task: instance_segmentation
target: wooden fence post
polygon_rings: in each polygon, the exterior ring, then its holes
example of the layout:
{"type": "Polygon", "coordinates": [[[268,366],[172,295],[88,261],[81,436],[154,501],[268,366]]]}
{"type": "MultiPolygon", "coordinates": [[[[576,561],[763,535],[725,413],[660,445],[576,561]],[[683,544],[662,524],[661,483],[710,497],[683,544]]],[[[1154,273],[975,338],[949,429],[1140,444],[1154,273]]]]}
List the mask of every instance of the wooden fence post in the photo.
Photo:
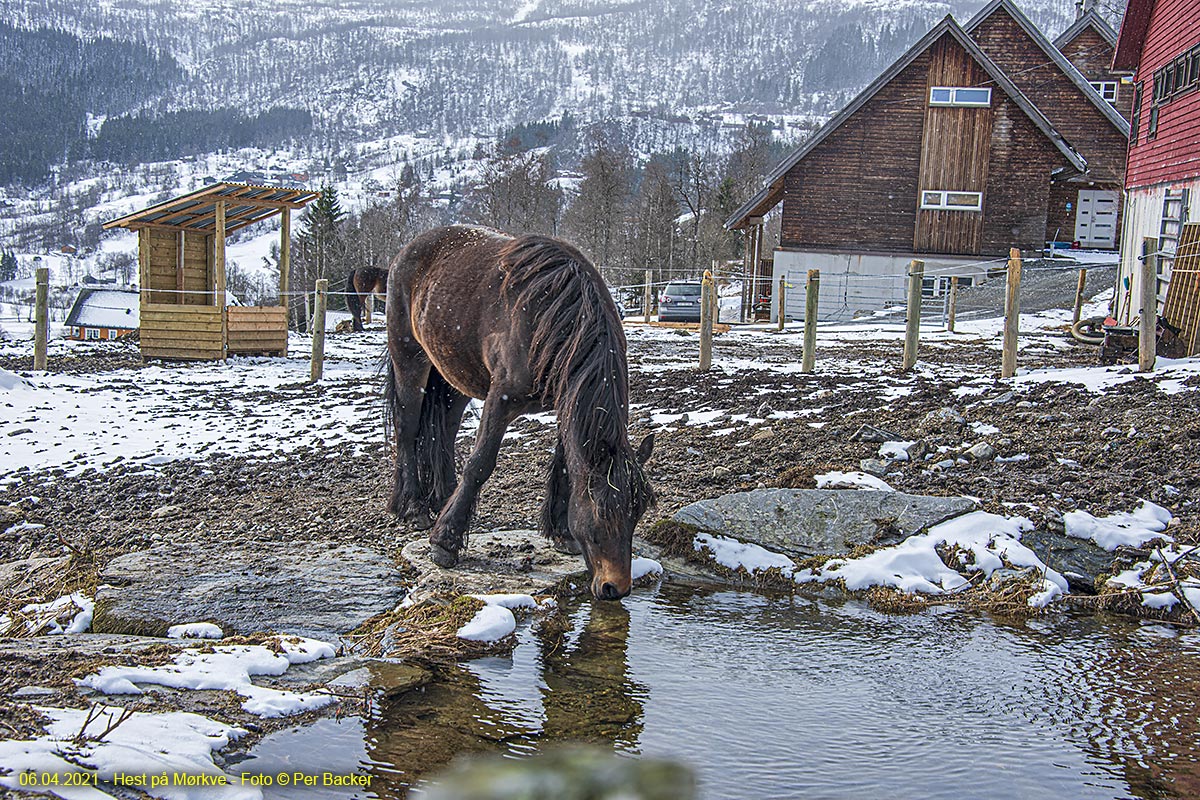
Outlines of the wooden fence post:
{"type": "Polygon", "coordinates": [[[650,324],[651,320],[651,311],[653,302],[652,289],[652,270],[645,270],[644,275],[644,293],[643,297],[644,309],[644,319],[646,324],[650,324]]]}
{"type": "Polygon", "coordinates": [[[1086,282],[1087,269],[1080,269],[1079,271],[1073,311],[1073,324],[1080,322],[1086,282]]]}
{"type": "Polygon", "coordinates": [[[1016,370],[1019,326],[1020,288],[1022,264],[1020,249],[1011,247],[1007,270],[1007,276],[1001,374],[1002,378],[1014,377],[1016,370]]]}
{"type": "Polygon", "coordinates": [[[1152,372],[1156,362],[1156,342],[1158,309],[1157,302],[1157,281],[1159,240],[1151,238],[1145,238],[1143,248],[1143,257],[1141,263],[1141,287],[1139,337],[1139,372],[1152,372]]]}
{"type": "Polygon", "coordinates": [[[915,365],[917,358],[924,270],[924,261],[913,259],[910,263],[909,277],[906,329],[902,367],[902,371],[908,371],[915,365]]]}
{"type": "Polygon", "coordinates": [[[778,318],[777,331],[784,331],[785,321],[786,299],[786,276],[781,276],[779,280],[778,289],[778,318]]]}
{"type": "Polygon", "coordinates": [[[956,306],[959,280],[958,276],[952,276],[950,280],[950,284],[947,315],[947,330],[952,333],[955,331],[956,317],[956,306]]]}
{"type": "Polygon", "coordinates": [[[706,371],[711,370],[714,314],[713,294],[714,284],[711,276],[707,271],[702,282],[700,325],[700,341],[699,370],[706,371]]]}
{"type": "Polygon", "coordinates": [[[813,372],[815,365],[816,326],[817,325],[820,273],[819,269],[809,269],[807,278],[802,360],[801,370],[804,374],[813,372]]]}
{"type": "Polygon", "coordinates": [[[316,284],[316,294],[313,326],[312,353],[310,367],[310,381],[314,383],[321,379],[323,372],[323,364],[328,283],[328,279],[317,279],[316,284]]]}
{"type": "Polygon", "coordinates": [[[34,357],[34,370],[44,372],[47,368],[47,353],[49,326],[48,311],[48,267],[38,267],[36,272],[34,357]]]}

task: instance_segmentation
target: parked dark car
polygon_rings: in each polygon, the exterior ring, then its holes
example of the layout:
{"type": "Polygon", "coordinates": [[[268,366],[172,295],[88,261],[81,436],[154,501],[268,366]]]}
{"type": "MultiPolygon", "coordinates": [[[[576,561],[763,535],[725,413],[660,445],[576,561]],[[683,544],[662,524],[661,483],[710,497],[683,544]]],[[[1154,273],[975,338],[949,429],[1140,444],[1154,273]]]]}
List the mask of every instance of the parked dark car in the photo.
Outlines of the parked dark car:
{"type": "Polygon", "coordinates": [[[697,281],[673,281],[668,283],[659,300],[659,320],[666,322],[699,322],[701,310],[701,283],[697,281]]]}

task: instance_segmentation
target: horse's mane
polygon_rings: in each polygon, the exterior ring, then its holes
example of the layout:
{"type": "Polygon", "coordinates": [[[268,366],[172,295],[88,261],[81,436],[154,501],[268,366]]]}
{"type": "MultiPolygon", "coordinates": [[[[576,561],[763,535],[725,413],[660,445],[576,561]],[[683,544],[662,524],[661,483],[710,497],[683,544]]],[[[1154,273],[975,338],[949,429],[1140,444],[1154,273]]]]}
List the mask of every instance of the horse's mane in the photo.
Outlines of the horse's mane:
{"type": "Polygon", "coordinates": [[[524,235],[506,244],[500,253],[503,297],[510,308],[526,310],[531,320],[529,365],[542,405],[555,408],[564,431],[563,444],[569,455],[588,465],[591,494],[601,515],[610,520],[632,512],[638,515],[653,501],[653,493],[628,441],[628,383],[624,336],[616,309],[599,274],[583,254],[564,242],[546,236],[524,235]]]}

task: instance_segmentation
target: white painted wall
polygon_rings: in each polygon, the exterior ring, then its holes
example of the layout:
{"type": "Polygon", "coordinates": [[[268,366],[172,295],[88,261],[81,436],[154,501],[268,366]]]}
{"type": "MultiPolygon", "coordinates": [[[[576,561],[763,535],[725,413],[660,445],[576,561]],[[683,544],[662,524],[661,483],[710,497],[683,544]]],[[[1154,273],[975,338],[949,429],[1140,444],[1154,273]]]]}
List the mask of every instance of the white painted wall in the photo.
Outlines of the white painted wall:
{"type": "Polygon", "coordinates": [[[1117,277],[1115,315],[1118,322],[1128,325],[1139,315],[1137,307],[1141,289],[1138,264],[1144,238],[1155,238],[1159,236],[1163,213],[1163,203],[1165,194],[1168,189],[1175,191],[1185,188],[1190,189],[1189,211],[1188,219],[1193,222],[1200,221],[1200,180],[1192,180],[1142,189],[1129,190],[1126,195],[1121,246],[1121,262],[1117,277]]]}
{"type": "MultiPolygon", "coordinates": [[[[776,250],[774,254],[773,293],[777,292],[780,277],[785,277],[789,283],[786,296],[786,315],[789,320],[803,320],[805,311],[805,290],[808,269],[819,269],[821,282],[818,304],[819,321],[843,321],[870,314],[889,306],[906,304],[909,264],[913,258],[925,260],[925,277],[971,276],[977,282],[983,280],[989,267],[1004,269],[1004,259],[992,264],[980,264],[985,258],[958,258],[942,256],[919,256],[900,254],[861,254],[776,250]]],[[[778,305],[776,297],[772,309],[772,321],[778,320],[778,305]]]]}

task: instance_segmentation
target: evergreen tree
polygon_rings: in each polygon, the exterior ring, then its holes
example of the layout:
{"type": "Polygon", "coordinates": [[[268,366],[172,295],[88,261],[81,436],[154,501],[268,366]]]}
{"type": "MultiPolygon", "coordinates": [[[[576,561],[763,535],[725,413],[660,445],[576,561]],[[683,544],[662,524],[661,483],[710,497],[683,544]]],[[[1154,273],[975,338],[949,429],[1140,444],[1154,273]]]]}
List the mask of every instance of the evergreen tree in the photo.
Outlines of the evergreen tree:
{"type": "Polygon", "coordinates": [[[17,277],[18,263],[14,253],[10,251],[5,251],[0,257],[0,282],[13,280],[17,277]]]}
{"type": "Polygon", "coordinates": [[[323,278],[332,281],[343,276],[345,245],[343,226],[346,215],[342,209],[336,191],[332,185],[324,183],[317,198],[306,210],[301,220],[300,230],[297,237],[296,256],[292,266],[290,286],[305,292],[304,302],[292,304],[298,314],[298,323],[302,329],[307,328],[309,315],[309,292],[315,289],[315,281],[323,278]]]}

